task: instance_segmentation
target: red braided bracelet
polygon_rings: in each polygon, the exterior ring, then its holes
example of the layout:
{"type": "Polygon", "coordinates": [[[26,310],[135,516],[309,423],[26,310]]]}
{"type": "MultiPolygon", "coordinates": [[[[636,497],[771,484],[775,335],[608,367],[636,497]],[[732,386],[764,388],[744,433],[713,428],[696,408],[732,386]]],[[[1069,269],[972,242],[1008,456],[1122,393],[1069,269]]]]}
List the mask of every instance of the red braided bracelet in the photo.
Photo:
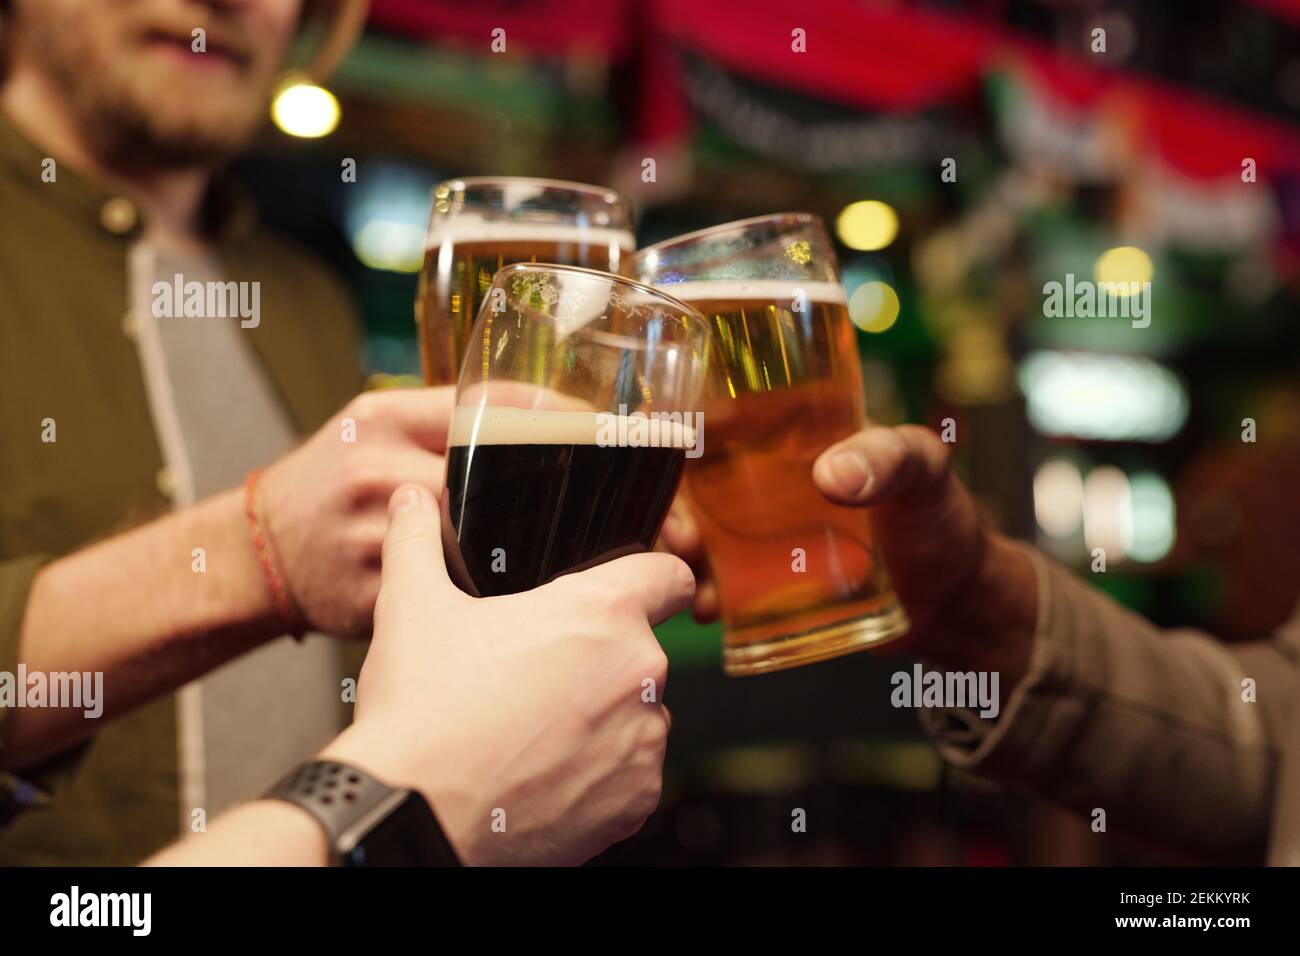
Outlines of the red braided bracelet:
{"type": "Polygon", "coordinates": [[[269,535],[265,535],[257,514],[257,487],[262,475],[262,469],[254,468],[247,475],[244,482],[245,494],[245,510],[254,549],[258,557],[276,608],[289,633],[301,642],[304,631],[300,616],[295,610],[286,585],[280,576],[268,545],[269,535]]]}

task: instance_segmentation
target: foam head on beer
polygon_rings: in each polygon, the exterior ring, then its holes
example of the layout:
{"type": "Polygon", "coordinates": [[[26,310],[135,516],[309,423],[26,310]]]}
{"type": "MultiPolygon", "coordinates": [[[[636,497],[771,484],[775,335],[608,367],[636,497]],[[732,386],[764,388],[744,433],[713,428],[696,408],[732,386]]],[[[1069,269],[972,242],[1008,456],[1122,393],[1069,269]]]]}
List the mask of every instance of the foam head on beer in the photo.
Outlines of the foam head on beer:
{"type": "Polygon", "coordinates": [[[537,587],[565,573],[652,548],[681,480],[686,451],[696,441],[692,428],[676,420],[595,411],[551,408],[533,409],[484,405],[461,405],[454,414],[449,440],[446,483],[442,497],[444,548],[450,573],[464,591],[478,597],[514,593],[537,587]]]}
{"type": "Polygon", "coordinates": [[[747,278],[743,279],[716,279],[680,282],[663,286],[664,291],[689,304],[716,302],[778,305],[789,311],[804,312],[810,310],[801,306],[826,305],[846,305],[846,300],[842,285],[838,282],[816,280],[802,281],[779,278],[747,278]],[[795,309],[796,304],[802,307],[795,309]]]}

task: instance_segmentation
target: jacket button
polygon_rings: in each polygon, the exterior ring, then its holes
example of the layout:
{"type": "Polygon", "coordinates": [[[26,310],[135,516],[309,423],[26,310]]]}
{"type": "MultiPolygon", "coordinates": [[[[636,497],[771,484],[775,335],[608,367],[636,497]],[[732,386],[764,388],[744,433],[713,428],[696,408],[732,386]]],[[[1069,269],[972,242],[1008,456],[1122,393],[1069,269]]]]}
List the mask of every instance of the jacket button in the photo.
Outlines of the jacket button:
{"type": "Polygon", "coordinates": [[[134,203],[123,197],[114,197],[107,200],[101,208],[101,223],[106,230],[115,235],[121,236],[130,233],[135,227],[138,221],[138,213],[134,203]]]}
{"type": "Polygon", "coordinates": [[[159,492],[169,499],[174,499],[175,495],[175,480],[172,472],[170,468],[164,466],[156,473],[156,484],[159,492]]]}

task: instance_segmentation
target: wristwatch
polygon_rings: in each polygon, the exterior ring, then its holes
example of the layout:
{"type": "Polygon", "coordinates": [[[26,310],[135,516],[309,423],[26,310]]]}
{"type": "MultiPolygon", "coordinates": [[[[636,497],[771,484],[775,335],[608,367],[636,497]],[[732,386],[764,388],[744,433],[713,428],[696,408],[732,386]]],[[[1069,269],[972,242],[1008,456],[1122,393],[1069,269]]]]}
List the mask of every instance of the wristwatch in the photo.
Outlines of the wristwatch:
{"type": "Polygon", "coordinates": [[[305,763],[274,786],[265,797],[292,803],[310,812],[326,831],[333,865],[363,867],[394,866],[457,866],[462,865],[429,804],[415,790],[392,788],[359,769],[337,761],[317,760],[305,763]]]}

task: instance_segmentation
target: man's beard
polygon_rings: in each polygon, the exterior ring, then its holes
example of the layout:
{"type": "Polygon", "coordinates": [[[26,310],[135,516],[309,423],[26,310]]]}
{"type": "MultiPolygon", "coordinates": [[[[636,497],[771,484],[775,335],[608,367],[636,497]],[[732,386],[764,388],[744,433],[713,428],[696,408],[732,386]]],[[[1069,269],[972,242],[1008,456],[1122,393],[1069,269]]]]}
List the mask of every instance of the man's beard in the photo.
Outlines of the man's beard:
{"type": "Polygon", "coordinates": [[[220,116],[195,112],[187,116],[177,111],[165,116],[128,90],[111,90],[102,85],[97,88],[73,90],[73,108],[88,134],[93,150],[107,166],[117,167],[127,162],[153,168],[179,168],[220,164],[242,149],[259,126],[264,113],[260,107],[224,111],[220,116]]]}
{"type": "Polygon", "coordinates": [[[140,52],[134,45],[128,46],[127,59],[103,62],[93,39],[78,29],[59,29],[60,37],[39,37],[38,53],[54,81],[65,91],[74,117],[84,131],[96,157],[110,167],[126,164],[147,168],[178,168],[221,164],[247,144],[265,116],[270,82],[255,80],[256,64],[240,64],[238,75],[227,69],[208,79],[181,67],[169,68],[161,58],[140,52]]]}

